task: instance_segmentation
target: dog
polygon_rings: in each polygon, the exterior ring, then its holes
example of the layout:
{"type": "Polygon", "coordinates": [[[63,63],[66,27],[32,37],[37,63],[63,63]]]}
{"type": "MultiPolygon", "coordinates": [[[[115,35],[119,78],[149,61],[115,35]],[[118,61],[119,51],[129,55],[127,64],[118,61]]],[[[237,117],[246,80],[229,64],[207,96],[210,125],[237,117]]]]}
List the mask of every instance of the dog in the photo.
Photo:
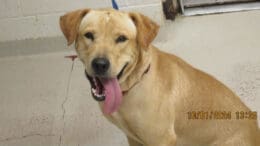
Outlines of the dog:
{"type": "Polygon", "coordinates": [[[147,17],[139,13],[131,12],[123,12],[111,9],[83,9],[70,12],[60,17],[60,26],[69,46],[75,42],[75,48],[79,58],[85,66],[85,73],[91,85],[91,92],[93,97],[98,101],[103,114],[110,121],[122,130],[126,135],[130,146],[237,146],[259,146],[259,132],[256,117],[256,112],[251,111],[232,91],[219,81],[213,77],[193,67],[175,55],[169,54],[159,50],[151,44],[159,30],[159,25],[147,17]]]}

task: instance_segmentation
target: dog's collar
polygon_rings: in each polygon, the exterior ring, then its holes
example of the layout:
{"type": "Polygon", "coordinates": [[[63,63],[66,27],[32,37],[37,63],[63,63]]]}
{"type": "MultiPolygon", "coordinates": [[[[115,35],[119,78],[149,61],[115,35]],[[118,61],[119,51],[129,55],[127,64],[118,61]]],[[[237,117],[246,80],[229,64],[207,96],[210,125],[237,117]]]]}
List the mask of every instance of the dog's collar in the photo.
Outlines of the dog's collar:
{"type": "MultiPolygon", "coordinates": [[[[149,72],[150,68],[151,65],[149,64],[147,68],[142,75],[142,77],[149,72]]],[[[123,95],[125,94],[139,82],[137,82],[128,90],[122,91],[123,95]]]]}

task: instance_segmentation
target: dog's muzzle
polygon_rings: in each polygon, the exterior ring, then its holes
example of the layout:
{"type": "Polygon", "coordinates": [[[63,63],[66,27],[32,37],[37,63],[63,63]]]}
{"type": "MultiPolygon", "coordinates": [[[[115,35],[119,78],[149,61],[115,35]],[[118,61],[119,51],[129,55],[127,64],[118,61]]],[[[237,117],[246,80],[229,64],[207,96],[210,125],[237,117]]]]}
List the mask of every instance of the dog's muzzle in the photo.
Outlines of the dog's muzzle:
{"type": "MultiPolygon", "coordinates": [[[[94,71],[96,76],[93,77],[87,74],[86,69],[85,71],[85,75],[88,80],[89,80],[91,87],[91,91],[93,98],[97,101],[104,101],[105,99],[105,89],[103,84],[102,83],[102,79],[104,79],[107,77],[104,77],[107,71],[106,69],[107,67],[107,61],[100,59],[102,60],[97,59],[96,61],[95,58],[92,62],[93,66],[92,66],[94,70],[94,66],[96,67],[96,70],[94,71]],[[97,70],[98,73],[96,73],[97,70]],[[98,64],[100,65],[97,65],[98,64]]],[[[119,80],[122,76],[126,67],[127,67],[128,63],[126,63],[120,71],[117,76],[117,80],[119,80]]]]}

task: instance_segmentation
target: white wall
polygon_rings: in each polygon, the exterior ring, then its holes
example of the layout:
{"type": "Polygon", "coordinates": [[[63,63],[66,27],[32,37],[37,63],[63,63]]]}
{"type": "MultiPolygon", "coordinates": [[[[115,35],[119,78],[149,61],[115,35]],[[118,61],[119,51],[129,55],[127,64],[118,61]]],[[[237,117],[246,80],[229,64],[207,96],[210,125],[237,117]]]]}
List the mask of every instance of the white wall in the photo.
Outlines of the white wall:
{"type": "MultiPolygon", "coordinates": [[[[18,40],[41,38],[50,37],[61,36],[58,23],[59,17],[61,15],[68,11],[81,8],[92,8],[111,7],[111,0],[48,0],[0,0],[0,42],[18,40]]],[[[125,10],[130,10],[139,11],[151,17],[160,24],[164,23],[163,22],[163,18],[161,4],[161,0],[117,0],[120,9],[125,10]]]]}

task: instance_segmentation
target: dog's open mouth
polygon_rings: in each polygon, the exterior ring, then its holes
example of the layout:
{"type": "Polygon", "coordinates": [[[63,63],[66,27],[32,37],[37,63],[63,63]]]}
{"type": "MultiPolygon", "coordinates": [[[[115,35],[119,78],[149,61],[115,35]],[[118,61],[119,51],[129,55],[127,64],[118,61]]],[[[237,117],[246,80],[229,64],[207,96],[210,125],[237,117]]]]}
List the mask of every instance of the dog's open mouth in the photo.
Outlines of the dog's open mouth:
{"type": "Polygon", "coordinates": [[[85,70],[85,74],[89,81],[91,85],[91,90],[92,96],[93,96],[95,100],[100,101],[104,101],[105,99],[104,87],[101,82],[99,78],[95,77],[92,77],[88,75],[86,71],[85,70]]]}
{"type": "Polygon", "coordinates": [[[104,110],[103,108],[104,113],[109,114],[110,114],[116,111],[118,108],[121,102],[122,98],[122,92],[118,81],[122,75],[127,65],[128,64],[126,64],[119,73],[116,78],[110,78],[92,77],[86,73],[88,72],[85,71],[85,74],[90,83],[91,87],[91,93],[95,100],[100,101],[104,101],[104,110]]]}

